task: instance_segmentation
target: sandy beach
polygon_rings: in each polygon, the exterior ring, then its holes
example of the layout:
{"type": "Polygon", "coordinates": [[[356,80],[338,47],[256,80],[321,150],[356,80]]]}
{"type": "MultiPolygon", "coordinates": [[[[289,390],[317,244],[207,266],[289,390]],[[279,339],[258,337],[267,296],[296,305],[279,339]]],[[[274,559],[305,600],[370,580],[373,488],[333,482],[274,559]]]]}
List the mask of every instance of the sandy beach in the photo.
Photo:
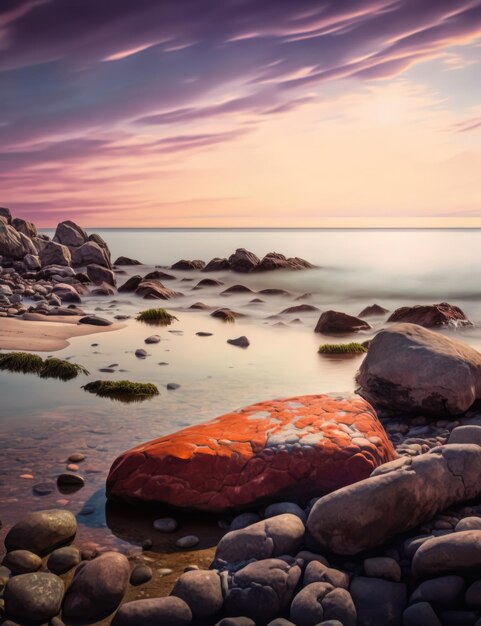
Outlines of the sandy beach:
{"type": "Polygon", "coordinates": [[[125,324],[117,323],[105,327],[89,325],[81,325],[78,322],[81,316],[44,316],[27,312],[24,319],[6,318],[0,318],[0,348],[5,350],[46,351],[56,351],[68,347],[70,338],[114,331],[124,328],[125,324]]]}

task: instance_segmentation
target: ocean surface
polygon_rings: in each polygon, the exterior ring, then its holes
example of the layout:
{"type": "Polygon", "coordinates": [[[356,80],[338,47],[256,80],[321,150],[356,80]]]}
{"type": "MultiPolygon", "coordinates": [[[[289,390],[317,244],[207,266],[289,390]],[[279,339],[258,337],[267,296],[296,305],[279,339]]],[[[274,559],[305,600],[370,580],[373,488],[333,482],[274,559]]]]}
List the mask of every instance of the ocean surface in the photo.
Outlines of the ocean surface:
{"type": "MultiPolygon", "coordinates": [[[[481,350],[481,230],[459,230],[139,230],[96,229],[110,247],[113,259],[121,255],[138,258],[146,267],[124,268],[128,274],[118,276],[119,285],[132,274],[146,274],[156,266],[167,267],[179,259],[209,259],[229,255],[242,246],[261,256],[270,251],[303,257],[318,267],[303,272],[272,272],[250,275],[230,273],[171,272],[177,277],[165,285],[185,295],[163,303],[178,319],[170,328],[152,328],[134,320],[137,312],[154,304],[127,293],[108,297],[83,297],[83,309],[111,319],[117,314],[131,315],[124,330],[74,339],[68,347],[54,355],[83,364],[91,374],[66,383],[0,372],[0,498],[4,531],[24,511],[63,505],[79,515],[80,538],[95,538],[104,545],[134,541],[129,533],[115,532],[105,512],[103,490],[107,471],[118,454],[137,444],[257,401],[310,393],[355,391],[354,377],[363,357],[340,358],[318,355],[319,344],[334,340],[312,332],[322,310],[333,309],[357,315],[367,305],[377,303],[391,310],[404,305],[448,301],[461,307],[476,327],[449,332],[481,350]],[[86,381],[100,378],[121,379],[156,383],[161,395],[143,403],[124,404],[90,395],[81,388],[86,381]],[[31,488],[37,483],[54,480],[64,470],[69,453],[82,450],[88,458],[79,470],[86,480],[85,488],[73,493],[37,496],[31,488]],[[231,325],[210,317],[210,310],[191,310],[190,305],[199,301],[211,307],[228,307],[244,315],[231,325]],[[244,284],[254,292],[270,287],[288,290],[288,296],[259,296],[256,292],[222,296],[221,291],[232,284],[244,284]],[[316,311],[298,314],[281,313],[284,309],[305,301],[317,307],[316,311]],[[193,289],[198,281],[207,276],[224,282],[221,288],[193,289]],[[246,334],[252,344],[245,351],[230,345],[225,340],[246,334]],[[159,344],[146,346],[143,339],[157,332],[163,337],[159,344]],[[145,346],[150,355],[144,359],[135,358],[134,351],[145,346]],[[165,388],[172,381],[181,386],[173,392],[165,388]],[[213,332],[212,337],[198,337],[197,331],[213,332]],[[110,365],[115,372],[107,374],[97,371],[110,365]],[[306,300],[296,300],[308,291],[312,295],[306,300]]],[[[374,318],[372,330],[360,335],[361,340],[368,339],[385,324],[385,318],[374,318]]]]}

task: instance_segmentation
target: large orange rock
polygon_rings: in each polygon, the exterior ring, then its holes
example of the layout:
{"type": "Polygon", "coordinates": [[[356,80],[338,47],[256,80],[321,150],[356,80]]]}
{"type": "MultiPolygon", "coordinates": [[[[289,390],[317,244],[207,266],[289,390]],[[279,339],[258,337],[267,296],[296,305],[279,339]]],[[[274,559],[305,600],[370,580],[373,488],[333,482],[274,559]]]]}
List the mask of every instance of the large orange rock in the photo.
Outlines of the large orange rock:
{"type": "Polygon", "coordinates": [[[179,507],[218,512],[250,505],[271,499],[287,498],[302,501],[316,495],[321,495],[366,478],[378,466],[397,457],[373,408],[364,400],[356,396],[311,395],[259,403],[144,444],[124,453],[114,462],[107,480],[107,496],[121,499],[162,502],[179,507]]]}

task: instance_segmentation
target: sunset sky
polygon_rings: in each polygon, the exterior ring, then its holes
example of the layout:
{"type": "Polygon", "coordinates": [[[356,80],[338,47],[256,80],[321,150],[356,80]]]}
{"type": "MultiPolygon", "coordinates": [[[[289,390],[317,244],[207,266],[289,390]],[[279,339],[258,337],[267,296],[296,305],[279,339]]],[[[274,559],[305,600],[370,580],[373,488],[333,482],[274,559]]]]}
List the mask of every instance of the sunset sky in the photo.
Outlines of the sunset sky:
{"type": "Polygon", "coordinates": [[[228,227],[353,225],[426,223],[481,224],[481,0],[0,0],[0,205],[45,227],[72,218],[84,226],[228,227]]]}

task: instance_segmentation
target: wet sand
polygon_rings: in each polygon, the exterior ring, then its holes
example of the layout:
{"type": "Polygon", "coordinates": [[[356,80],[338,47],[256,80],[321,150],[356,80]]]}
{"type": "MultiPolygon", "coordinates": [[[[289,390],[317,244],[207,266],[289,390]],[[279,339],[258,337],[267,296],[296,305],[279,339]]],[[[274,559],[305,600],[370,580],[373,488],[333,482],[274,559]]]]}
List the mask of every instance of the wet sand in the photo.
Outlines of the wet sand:
{"type": "Polygon", "coordinates": [[[80,316],[44,316],[37,314],[25,314],[28,319],[0,318],[0,349],[7,350],[48,351],[55,351],[60,350],[70,345],[70,338],[119,330],[125,327],[125,324],[117,323],[107,326],[97,326],[78,323],[80,316]]]}

